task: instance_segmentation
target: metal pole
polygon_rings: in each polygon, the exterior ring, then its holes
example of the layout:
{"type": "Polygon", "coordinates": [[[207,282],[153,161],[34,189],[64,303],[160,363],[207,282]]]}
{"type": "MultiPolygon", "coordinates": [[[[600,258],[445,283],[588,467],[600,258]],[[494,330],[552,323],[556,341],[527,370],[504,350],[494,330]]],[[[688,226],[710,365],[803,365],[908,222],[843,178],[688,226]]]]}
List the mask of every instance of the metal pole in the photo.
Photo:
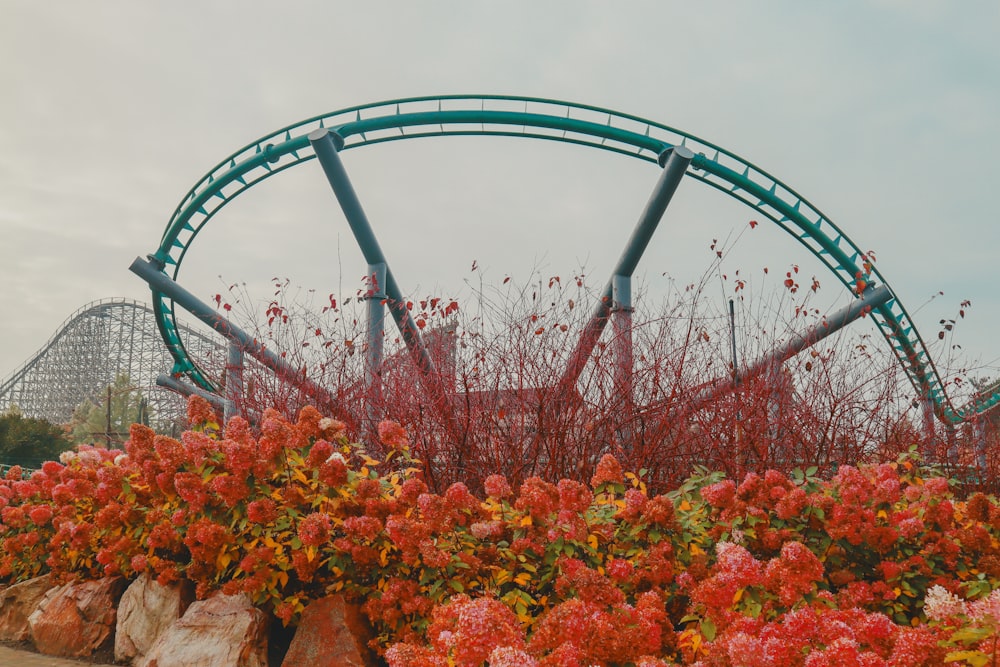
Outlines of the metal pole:
{"type": "Polygon", "coordinates": [[[975,446],[977,466],[979,470],[979,478],[984,480],[987,466],[987,459],[986,454],[987,450],[986,441],[986,433],[985,418],[980,415],[973,422],[973,435],[975,446]]]}
{"type": "Polygon", "coordinates": [[[627,448],[632,444],[632,421],[634,402],[634,389],[633,370],[634,360],[632,330],[632,320],[633,308],[631,292],[631,280],[629,276],[616,275],[612,277],[613,291],[613,317],[614,343],[616,355],[615,374],[615,389],[620,398],[623,413],[616,429],[620,445],[627,448]]]}
{"type": "Polygon", "coordinates": [[[631,278],[627,276],[615,275],[612,280],[613,286],[613,325],[616,350],[616,388],[627,400],[631,399],[633,382],[633,362],[632,317],[633,309],[631,295],[631,278]]]}
{"type": "Polygon", "coordinates": [[[386,294],[384,290],[387,268],[384,262],[368,266],[368,276],[372,284],[367,296],[368,328],[366,367],[366,387],[370,399],[368,403],[368,419],[373,422],[378,416],[382,400],[382,386],[381,379],[383,356],[385,305],[386,294]]]}
{"type": "Polygon", "coordinates": [[[926,395],[921,398],[923,422],[925,441],[924,455],[925,461],[929,462],[933,460],[936,443],[935,418],[934,409],[934,401],[926,395]]]}
{"type": "Polygon", "coordinates": [[[230,341],[227,352],[225,398],[224,423],[228,423],[232,417],[241,416],[242,411],[239,407],[239,403],[243,398],[244,384],[243,380],[244,364],[244,356],[242,348],[235,342],[230,341]]]}
{"type": "Polygon", "coordinates": [[[955,426],[951,424],[945,424],[945,433],[947,445],[947,465],[953,469],[958,463],[958,455],[959,453],[957,437],[955,426]]]}
{"type": "Polygon", "coordinates": [[[167,276],[152,263],[137,256],[129,269],[148,283],[152,289],[160,292],[232,342],[236,343],[244,353],[256,359],[282,379],[299,388],[306,394],[347,421],[352,421],[328,390],[305,377],[302,370],[294,368],[278,355],[244,331],[216,313],[212,307],[201,301],[191,293],[167,276]]]}
{"type": "MultiPolygon", "coordinates": [[[[663,152],[659,159],[663,171],[611,276],[631,277],[663,215],[694,154],[684,146],[675,146],[663,152]]],[[[575,385],[609,318],[613,300],[613,284],[610,280],[602,293],[594,313],[582,332],[577,346],[571,356],[565,372],[560,381],[560,385],[567,389],[575,385]]]]}
{"type": "Polygon", "coordinates": [[[737,361],[737,352],[735,326],[735,318],[734,299],[729,299],[729,309],[731,336],[732,358],[732,374],[734,383],[738,384],[740,379],[737,361]]]}

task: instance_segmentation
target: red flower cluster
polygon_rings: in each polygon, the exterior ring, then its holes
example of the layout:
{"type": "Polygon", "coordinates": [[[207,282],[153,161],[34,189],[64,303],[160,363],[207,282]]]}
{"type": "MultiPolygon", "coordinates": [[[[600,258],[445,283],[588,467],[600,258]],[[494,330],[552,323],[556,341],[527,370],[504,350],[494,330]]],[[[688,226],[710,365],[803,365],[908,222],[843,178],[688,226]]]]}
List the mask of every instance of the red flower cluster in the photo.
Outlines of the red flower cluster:
{"type": "MultiPolygon", "coordinates": [[[[950,646],[984,654],[986,644],[969,645],[964,636],[995,638],[1000,597],[989,594],[1000,574],[1000,510],[993,499],[978,493],[963,503],[952,496],[946,480],[922,473],[908,456],[893,464],[840,470],[830,481],[773,472],[747,475],[739,484],[716,475],[693,478],[671,493],[651,496],[639,474],[624,474],[614,457],[602,457],[590,485],[529,478],[516,490],[499,474],[484,478],[485,501],[460,482],[436,495],[420,477],[426,467],[410,458],[404,431],[389,421],[379,431],[390,463],[373,459],[343,438],[343,427],[307,408],[294,424],[270,412],[256,435],[244,420],[234,419],[220,432],[207,424],[174,440],[135,426],[124,455],[87,447],[26,477],[16,470],[0,482],[0,580],[13,582],[49,570],[62,577],[149,573],[163,582],[189,578],[202,596],[215,589],[245,593],[289,623],[313,597],[335,589],[362,600],[391,665],[621,665],[725,667],[731,665],[865,665],[903,667],[944,664],[950,646]]],[[[199,420],[214,418],[195,405],[199,420]]]]}

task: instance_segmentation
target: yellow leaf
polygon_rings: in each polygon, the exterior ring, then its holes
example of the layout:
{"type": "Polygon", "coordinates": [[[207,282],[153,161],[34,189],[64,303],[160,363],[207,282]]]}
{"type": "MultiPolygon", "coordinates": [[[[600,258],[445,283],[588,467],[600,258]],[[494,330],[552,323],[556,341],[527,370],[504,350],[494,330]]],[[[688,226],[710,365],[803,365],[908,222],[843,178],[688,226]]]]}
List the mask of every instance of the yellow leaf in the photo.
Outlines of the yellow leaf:
{"type": "Polygon", "coordinates": [[[519,525],[523,527],[530,526],[532,525],[532,517],[529,515],[525,515],[520,521],[519,525]]]}
{"type": "Polygon", "coordinates": [[[954,651],[947,654],[944,659],[947,661],[965,661],[976,667],[988,664],[990,659],[987,655],[980,651],[974,650],[963,650],[959,651],[954,651]]]}
{"type": "Polygon", "coordinates": [[[220,569],[225,569],[232,562],[232,558],[231,554],[227,552],[222,552],[224,553],[220,553],[217,559],[217,564],[220,569]]]}
{"type": "Polygon", "coordinates": [[[742,598],[745,591],[745,588],[740,588],[735,593],[732,600],[733,604],[738,603],[742,598]]]}
{"type": "Polygon", "coordinates": [[[694,556],[701,555],[705,553],[696,543],[690,543],[689,548],[690,553],[694,556]]]}
{"type": "Polygon", "coordinates": [[[515,583],[516,583],[520,586],[524,586],[528,585],[531,581],[532,577],[529,573],[521,573],[514,578],[515,583]]]}
{"type": "Polygon", "coordinates": [[[877,512],[876,517],[877,518],[888,519],[888,515],[886,511],[887,510],[882,509],[877,512]]]}
{"type": "Polygon", "coordinates": [[[682,501],[678,507],[679,512],[680,511],[688,511],[692,509],[692,507],[690,503],[686,499],[682,501]]]}
{"type": "Polygon", "coordinates": [[[285,571],[278,571],[277,578],[280,583],[282,587],[286,587],[288,585],[289,577],[288,573],[285,571]]]}
{"type": "Polygon", "coordinates": [[[597,549],[598,545],[598,537],[594,534],[590,534],[587,540],[588,545],[590,545],[592,549],[597,549]]]}

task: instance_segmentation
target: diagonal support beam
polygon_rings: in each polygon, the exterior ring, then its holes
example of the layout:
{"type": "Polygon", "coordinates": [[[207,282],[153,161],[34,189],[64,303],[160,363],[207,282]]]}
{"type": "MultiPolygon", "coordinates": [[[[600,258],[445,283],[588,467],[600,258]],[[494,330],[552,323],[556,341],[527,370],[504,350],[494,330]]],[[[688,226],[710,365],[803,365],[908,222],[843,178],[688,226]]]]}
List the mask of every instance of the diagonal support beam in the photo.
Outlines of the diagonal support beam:
{"type": "Polygon", "coordinates": [[[161,293],[222,335],[246,354],[256,359],[280,378],[297,387],[323,407],[332,411],[334,415],[350,423],[354,421],[345,412],[329,391],[305,377],[302,371],[292,366],[280,356],[243,330],[215,312],[213,308],[199,299],[166,275],[150,261],[137,257],[129,267],[131,271],[147,282],[152,289],[161,293]]]}
{"type": "Polygon", "coordinates": [[[603,291],[594,313],[582,332],[578,343],[572,354],[559,384],[564,393],[574,387],[612,313],[615,277],[631,278],[659,223],[678,185],[694,155],[690,150],[683,146],[675,146],[661,153],[659,160],[663,171],[615,268],[609,281],[603,291]]]}
{"type": "Polygon", "coordinates": [[[408,309],[404,298],[375,235],[371,225],[355,192],[338,152],[343,146],[343,139],[336,133],[324,128],[311,131],[308,138],[334,192],[366,261],[371,265],[385,265],[385,278],[384,291],[390,311],[405,344],[415,360],[428,388],[442,409],[446,413],[447,400],[442,390],[439,376],[431,356],[408,309]]]}
{"type": "MultiPolygon", "coordinates": [[[[169,375],[162,373],[157,376],[155,381],[158,386],[168,389],[188,398],[192,395],[196,395],[206,399],[217,411],[224,412],[227,408],[228,400],[218,395],[188,384],[169,375]]],[[[228,423],[228,418],[224,420],[228,423]]]]}
{"type": "MultiPolygon", "coordinates": [[[[796,355],[834,333],[892,299],[892,292],[885,284],[875,288],[869,287],[862,296],[802,333],[794,334],[789,341],[752,365],[742,374],[742,378],[750,378],[771,371],[796,355]]],[[[740,383],[738,379],[726,378],[709,382],[684,408],[683,413],[695,412],[738,387],[740,383]]]]}

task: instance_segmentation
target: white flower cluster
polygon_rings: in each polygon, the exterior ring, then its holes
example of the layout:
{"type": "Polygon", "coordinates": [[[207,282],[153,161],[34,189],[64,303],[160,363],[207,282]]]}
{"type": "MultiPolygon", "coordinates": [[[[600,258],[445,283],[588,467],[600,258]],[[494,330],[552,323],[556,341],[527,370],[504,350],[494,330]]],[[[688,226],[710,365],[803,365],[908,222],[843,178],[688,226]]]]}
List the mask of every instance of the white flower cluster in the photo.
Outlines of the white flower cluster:
{"type": "Polygon", "coordinates": [[[930,620],[943,621],[952,618],[962,616],[979,623],[987,623],[1000,626],[1000,589],[994,590],[986,597],[972,601],[966,601],[939,585],[934,585],[928,589],[924,602],[924,612],[930,620]]]}

